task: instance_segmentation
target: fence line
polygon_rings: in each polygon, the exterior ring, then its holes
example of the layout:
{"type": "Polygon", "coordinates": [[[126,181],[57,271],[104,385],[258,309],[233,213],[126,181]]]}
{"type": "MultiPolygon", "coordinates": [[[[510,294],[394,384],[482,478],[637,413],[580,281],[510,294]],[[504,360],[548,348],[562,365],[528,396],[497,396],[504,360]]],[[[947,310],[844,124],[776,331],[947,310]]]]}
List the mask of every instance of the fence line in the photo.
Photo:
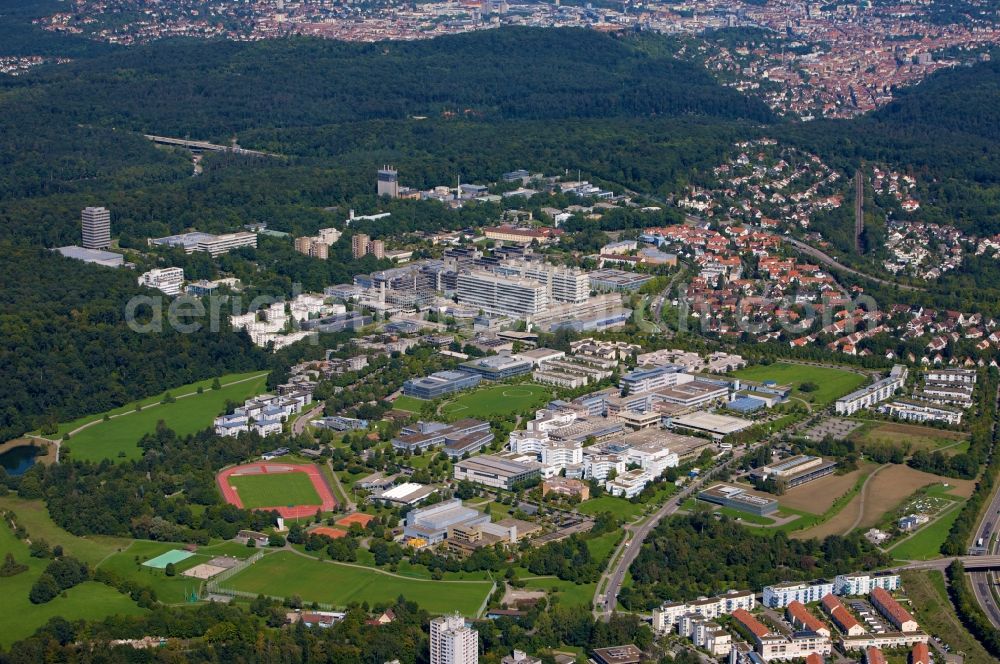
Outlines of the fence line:
{"type": "Polygon", "coordinates": [[[218,584],[230,578],[236,574],[246,569],[261,559],[264,555],[264,551],[258,551],[246,559],[240,562],[236,565],[227,569],[214,577],[205,586],[207,592],[218,593],[218,584]]]}

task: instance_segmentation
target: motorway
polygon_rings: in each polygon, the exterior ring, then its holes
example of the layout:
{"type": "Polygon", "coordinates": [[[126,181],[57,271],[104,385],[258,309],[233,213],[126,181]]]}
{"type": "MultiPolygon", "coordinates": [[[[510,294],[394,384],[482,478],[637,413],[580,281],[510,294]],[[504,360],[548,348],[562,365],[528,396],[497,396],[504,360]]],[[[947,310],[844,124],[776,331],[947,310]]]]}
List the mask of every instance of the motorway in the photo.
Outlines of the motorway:
{"type": "MultiPolygon", "coordinates": [[[[1000,629],[1000,611],[990,585],[996,585],[998,580],[996,570],[969,572],[973,592],[980,606],[996,629],[1000,629]]],[[[984,514],[976,531],[974,543],[978,543],[981,538],[987,555],[997,555],[1000,551],[1000,538],[994,539],[994,535],[1000,522],[1000,486],[997,486],[991,501],[984,514]]],[[[1000,405],[1000,389],[998,389],[997,402],[1000,405]]],[[[1000,453],[995,447],[992,454],[1000,453]]],[[[998,423],[994,422],[993,426],[995,430],[998,423]]]]}

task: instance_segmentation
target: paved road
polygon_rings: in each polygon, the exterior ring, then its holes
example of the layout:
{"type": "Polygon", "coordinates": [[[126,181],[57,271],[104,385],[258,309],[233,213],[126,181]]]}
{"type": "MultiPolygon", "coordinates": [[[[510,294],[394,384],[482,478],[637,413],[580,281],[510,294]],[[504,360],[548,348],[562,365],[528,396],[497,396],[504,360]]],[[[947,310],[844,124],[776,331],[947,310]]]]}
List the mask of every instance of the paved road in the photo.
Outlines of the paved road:
{"type": "Polygon", "coordinates": [[[313,406],[310,410],[303,413],[292,423],[291,432],[294,435],[299,435],[303,433],[309,422],[322,412],[326,402],[319,402],[313,406]]]}
{"type": "MultiPolygon", "coordinates": [[[[1000,629],[1000,610],[990,588],[997,580],[997,572],[993,571],[969,572],[973,592],[980,606],[996,629],[1000,629]]],[[[1000,553],[1000,538],[993,542],[993,534],[997,532],[1000,521],[1000,486],[998,486],[977,528],[974,543],[982,539],[988,554],[995,555],[1000,553]]],[[[1000,404],[1000,389],[998,390],[996,403],[1000,404]]],[[[994,422],[993,427],[995,432],[998,423],[994,422]]],[[[992,453],[997,455],[1000,451],[994,449],[992,453]]]]}
{"type": "MultiPolygon", "coordinates": [[[[666,502],[653,514],[636,523],[625,527],[626,536],[612,554],[612,560],[618,561],[602,575],[598,582],[594,600],[596,616],[606,621],[617,606],[617,597],[628,569],[637,556],[645,539],[664,517],[674,514],[679,508],[681,503],[700,488],[703,483],[711,480],[713,473],[708,476],[698,479],[666,502]],[[605,590],[602,594],[600,589],[606,580],[605,590]]],[[[738,450],[725,465],[734,464],[745,454],[745,450],[738,450]]]]}
{"type": "Polygon", "coordinates": [[[806,243],[794,238],[782,235],[782,240],[792,245],[802,253],[807,255],[834,269],[843,272],[885,285],[898,287],[902,290],[913,291],[922,291],[926,289],[913,286],[906,285],[872,276],[844,265],[826,253],[806,243]]]}

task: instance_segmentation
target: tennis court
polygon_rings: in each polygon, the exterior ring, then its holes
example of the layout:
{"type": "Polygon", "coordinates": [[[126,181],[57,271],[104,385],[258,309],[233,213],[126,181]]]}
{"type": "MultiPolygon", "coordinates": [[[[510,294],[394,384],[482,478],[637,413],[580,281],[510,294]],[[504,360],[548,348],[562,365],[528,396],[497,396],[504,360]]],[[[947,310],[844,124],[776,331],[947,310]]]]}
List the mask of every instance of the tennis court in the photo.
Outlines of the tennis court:
{"type": "Polygon", "coordinates": [[[168,564],[176,564],[196,554],[188,551],[173,549],[142,563],[143,566],[159,569],[165,569],[168,564]]]}

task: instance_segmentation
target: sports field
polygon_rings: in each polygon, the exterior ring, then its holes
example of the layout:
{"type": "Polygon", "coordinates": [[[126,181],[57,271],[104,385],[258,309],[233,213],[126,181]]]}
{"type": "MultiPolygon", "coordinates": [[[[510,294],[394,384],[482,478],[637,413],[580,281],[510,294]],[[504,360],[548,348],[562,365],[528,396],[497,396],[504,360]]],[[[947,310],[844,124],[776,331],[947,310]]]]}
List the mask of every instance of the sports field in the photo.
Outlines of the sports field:
{"type": "Polygon", "coordinates": [[[484,419],[493,416],[510,414],[540,407],[553,398],[553,388],[546,386],[526,383],[513,385],[498,385],[469,392],[441,406],[441,414],[461,418],[467,417],[484,419]]]}
{"type": "Polygon", "coordinates": [[[774,380],[778,385],[789,385],[793,386],[792,398],[799,398],[820,406],[824,406],[857,389],[868,382],[865,377],[846,369],[838,369],[816,366],[785,363],[775,363],[768,365],[757,365],[738,370],[732,374],[743,379],[759,382],[774,380]],[[819,389],[811,392],[803,392],[798,388],[804,383],[815,383],[819,389]]]}
{"type": "Polygon", "coordinates": [[[419,413],[424,405],[429,402],[410,396],[402,395],[392,402],[392,407],[397,410],[401,410],[409,412],[419,413]]]}
{"type": "Polygon", "coordinates": [[[74,429],[89,422],[94,423],[72,435],[67,447],[72,459],[98,461],[105,459],[137,459],[142,455],[137,443],[142,436],[155,430],[157,423],[161,420],[179,435],[189,435],[212,425],[213,419],[225,410],[227,402],[239,402],[263,392],[266,384],[266,373],[253,372],[248,374],[235,374],[221,377],[222,389],[210,390],[211,381],[204,381],[170,390],[176,401],[162,405],[162,396],[138,411],[132,406],[112,411],[110,420],[103,421],[103,415],[91,416],[70,424],[69,428],[74,429]],[[196,392],[198,386],[205,388],[201,395],[196,392]]]}
{"type": "Polygon", "coordinates": [[[226,581],[223,586],[231,589],[280,597],[300,596],[307,603],[315,601],[343,607],[351,602],[392,602],[401,594],[433,614],[447,613],[456,610],[468,617],[476,616],[492,586],[490,581],[445,581],[421,580],[399,576],[362,566],[319,561],[286,551],[266,555],[263,559],[226,581]]]}
{"type": "Polygon", "coordinates": [[[250,509],[279,506],[304,505],[318,506],[322,503],[308,476],[303,473],[294,472],[290,473],[232,476],[228,481],[236,490],[242,501],[245,508],[250,509]]]}

